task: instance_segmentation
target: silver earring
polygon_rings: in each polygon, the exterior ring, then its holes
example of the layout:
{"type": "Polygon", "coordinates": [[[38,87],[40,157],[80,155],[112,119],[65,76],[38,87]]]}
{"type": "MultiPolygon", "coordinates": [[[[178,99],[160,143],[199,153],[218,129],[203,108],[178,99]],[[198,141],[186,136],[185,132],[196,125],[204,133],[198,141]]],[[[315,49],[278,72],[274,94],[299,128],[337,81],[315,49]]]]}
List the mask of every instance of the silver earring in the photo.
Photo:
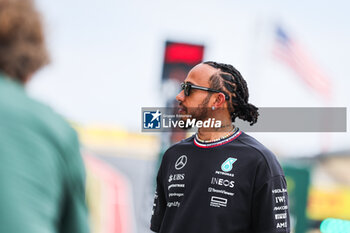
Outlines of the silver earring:
{"type": "Polygon", "coordinates": [[[215,106],[212,106],[212,110],[214,111],[215,110],[215,106]]]}

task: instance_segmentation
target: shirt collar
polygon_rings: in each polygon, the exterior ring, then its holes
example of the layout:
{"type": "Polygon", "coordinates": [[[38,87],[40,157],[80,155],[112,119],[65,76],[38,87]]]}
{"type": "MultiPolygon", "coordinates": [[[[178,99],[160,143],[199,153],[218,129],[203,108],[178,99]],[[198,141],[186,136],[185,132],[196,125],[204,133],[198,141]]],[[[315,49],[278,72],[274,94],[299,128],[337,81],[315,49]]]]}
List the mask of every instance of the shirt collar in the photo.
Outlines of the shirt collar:
{"type": "Polygon", "coordinates": [[[233,141],[241,135],[242,131],[238,128],[237,129],[230,137],[220,140],[216,142],[211,143],[207,143],[199,142],[194,136],[194,143],[197,147],[204,148],[211,148],[223,145],[233,141]]]}

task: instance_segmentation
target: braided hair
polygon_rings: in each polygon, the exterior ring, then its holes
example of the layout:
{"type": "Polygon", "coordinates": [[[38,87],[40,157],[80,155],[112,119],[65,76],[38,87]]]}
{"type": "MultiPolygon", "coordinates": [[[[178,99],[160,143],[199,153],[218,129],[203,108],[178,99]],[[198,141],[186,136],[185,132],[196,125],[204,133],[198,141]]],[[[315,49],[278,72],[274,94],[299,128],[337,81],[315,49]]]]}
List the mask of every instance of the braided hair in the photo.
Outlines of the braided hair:
{"type": "Polygon", "coordinates": [[[232,122],[234,122],[237,117],[245,121],[249,121],[251,126],[256,123],[259,115],[257,107],[249,103],[248,104],[249,94],[247,84],[238,70],[233,67],[232,65],[214,62],[212,61],[208,61],[203,63],[208,65],[219,70],[218,72],[213,75],[210,79],[210,84],[211,88],[219,90],[225,93],[229,98],[230,104],[228,105],[228,109],[231,115],[232,122]]]}

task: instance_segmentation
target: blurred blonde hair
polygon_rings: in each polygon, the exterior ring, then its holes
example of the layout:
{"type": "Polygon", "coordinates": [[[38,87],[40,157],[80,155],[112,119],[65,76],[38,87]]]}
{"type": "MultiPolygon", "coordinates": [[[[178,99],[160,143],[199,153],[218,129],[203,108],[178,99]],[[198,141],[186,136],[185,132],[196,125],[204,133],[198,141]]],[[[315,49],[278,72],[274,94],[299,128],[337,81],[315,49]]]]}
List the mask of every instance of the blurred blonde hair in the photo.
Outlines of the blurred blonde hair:
{"type": "Polygon", "coordinates": [[[46,47],[42,24],[40,15],[36,9],[32,0],[0,0],[0,71],[21,82],[25,82],[28,77],[34,73],[40,68],[48,63],[49,59],[46,47]]]}

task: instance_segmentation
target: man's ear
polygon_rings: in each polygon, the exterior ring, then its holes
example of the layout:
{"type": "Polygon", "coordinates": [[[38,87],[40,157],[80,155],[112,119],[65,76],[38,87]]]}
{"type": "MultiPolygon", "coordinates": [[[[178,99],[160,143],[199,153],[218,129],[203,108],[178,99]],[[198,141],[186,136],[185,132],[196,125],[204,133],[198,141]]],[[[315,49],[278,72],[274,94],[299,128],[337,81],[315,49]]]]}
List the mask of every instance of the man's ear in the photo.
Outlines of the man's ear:
{"type": "Polygon", "coordinates": [[[222,93],[217,93],[216,98],[214,102],[215,109],[216,108],[218,108],[223,107],[223,106],[225,102],[225,95],[222,93]]]}

